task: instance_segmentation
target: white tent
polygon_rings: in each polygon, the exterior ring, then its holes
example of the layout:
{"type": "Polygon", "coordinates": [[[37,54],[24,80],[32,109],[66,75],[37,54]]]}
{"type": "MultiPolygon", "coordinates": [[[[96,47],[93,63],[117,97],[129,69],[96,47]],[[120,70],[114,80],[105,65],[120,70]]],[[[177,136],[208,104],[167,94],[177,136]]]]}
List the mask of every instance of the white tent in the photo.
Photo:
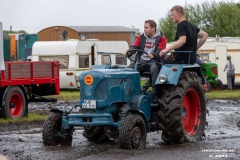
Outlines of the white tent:
{"type": "Polygon", "coordinates": [[[1,21],[0,23],[0,68],[1,70],[5,70],[4,60],[3,49],[3,26],[1,21]]]}

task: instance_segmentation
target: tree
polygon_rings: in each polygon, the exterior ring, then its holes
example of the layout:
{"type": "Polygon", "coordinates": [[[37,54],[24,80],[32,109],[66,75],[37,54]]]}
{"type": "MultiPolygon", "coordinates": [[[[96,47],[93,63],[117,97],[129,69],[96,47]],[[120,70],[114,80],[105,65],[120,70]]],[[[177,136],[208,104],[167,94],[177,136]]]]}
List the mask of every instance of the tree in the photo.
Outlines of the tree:
{"type": "Polygon", "coordinates": [[[163,35],[167,38],[169,42],[174,41],[175,36],[176,28],[177,25],[173,23],[173,22],[171,18],[170,14],[168,15],[166,16],[168,17],[160,19],[159,29],[163,35]]]}
{"type": "Polygon", "coordinates": [[[4,30],[5,33],[10,34],[26,34],[28,33],[24,30],[12,31],[8,30],[4,30]]]}
{"type": "MultiPolygon", "coordinates": [[[[193,24],[207,32],[210,36],[215,37],[216,35],[225,36],[240,36],[240,28],[239,30],[240,22],[240,5],[239,3],[229,2],[223,2],[217,3],[213,1],[211,2],[206,1],[201,4],[191,5],[186,4],[184,8],[185,8],[185,18],[193,24]]],[[[165,18],[161,18],[159,22],[159,28],[164,34],[168,41],[174,41],[176,31],[176,27],[173,23],[170,16],[170,11],[169,11],[165,18]]]]}

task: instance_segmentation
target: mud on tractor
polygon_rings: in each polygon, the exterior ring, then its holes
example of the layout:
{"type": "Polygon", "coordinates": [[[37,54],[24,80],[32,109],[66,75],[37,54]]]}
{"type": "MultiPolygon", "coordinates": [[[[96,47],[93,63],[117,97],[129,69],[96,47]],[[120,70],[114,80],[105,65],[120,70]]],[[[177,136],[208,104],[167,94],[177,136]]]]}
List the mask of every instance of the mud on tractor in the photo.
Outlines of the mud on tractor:
{"type": "MultiPolygon", "coordinates": [[[[153,103],[153,92],[149,89],[151,86],[151,79],[142,86],[139,72],[135,69],[121,67],[108,65],[94,67],[102,69],[94,69],[83,72],[79,77],[80,83],[80,100],[78,105],[79,113],[72,113],[72,110],[68,111],[53,109],[51,113],[44,123],[43,128],[43,143],[48,146],[61,145],[71,145],[74,127],[79,126],[83,126],[83,136],[87,138],[90,142],[99,143],[110,140],[114,140],[120,149],[138,149],[145,148],[147,133],[155,131],[162,131],[162,139],[169,144],[175,144],[201,140],[204,134],[206,119],[206,108],[204,86],[204,78],[198,65],[184,64],[162,64],[161,69],[155,84],[157,88],[158,96],[158,103],[153,103]]],[[[146,53],[140,50],[136,50],[137,54],[141,52],[146,53]]],[[[140,62],[137,57],[136,66],[140,62]]],[[[143,76],[149,76],[148,72],[143,76]]]]}

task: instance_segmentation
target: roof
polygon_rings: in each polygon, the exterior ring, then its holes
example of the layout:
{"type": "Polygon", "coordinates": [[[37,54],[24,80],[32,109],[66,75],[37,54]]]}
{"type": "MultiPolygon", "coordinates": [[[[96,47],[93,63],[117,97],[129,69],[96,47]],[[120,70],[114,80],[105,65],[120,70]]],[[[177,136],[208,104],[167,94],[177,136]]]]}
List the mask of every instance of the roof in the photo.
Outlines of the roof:
{"type": "Polygon", "coordinates": [[[68,26],[68,27],[77,31],[78,32],[82,33],[86,32],[84,33],[93,32],[135,32],[130,28],[122,26],[68,26]]]}

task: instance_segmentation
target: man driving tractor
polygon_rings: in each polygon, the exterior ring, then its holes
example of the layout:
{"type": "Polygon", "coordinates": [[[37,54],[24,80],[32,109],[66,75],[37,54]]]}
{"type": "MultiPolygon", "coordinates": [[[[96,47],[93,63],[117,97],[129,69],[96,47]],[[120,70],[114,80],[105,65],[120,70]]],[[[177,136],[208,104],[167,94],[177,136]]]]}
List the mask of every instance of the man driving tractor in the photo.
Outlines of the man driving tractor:
{"type": "MultiPolygon", "coordinates": [[[[159,54],[161,50],[165,49],[167,41],[165,37],[161,35],[157,29],[156,30],[157,25],[155,21],[151,20],[146,20],[144,26],[144,32],[143,34],[138,36],[132,46],[130,46],[130,51],[128,51],[124,54],[128,57],[132,56],[137,51],[131,51],[131,49],[139,49],[149,54],[139,53],[140,59],[140,64],[138,64],[137,69],[140,73],[140,75],[144,72],[149,72],[151,73],[152,87],[153,93],[156,94],[156,90],[154,85],[155,83],[160,70],[161,65],[160,67],[161,58],[159,54]]],[[[131,68],[134,68],[135,64],[135,63],[132,64],[127,67],[131,68]]],[[[157,95],[156,97],[155,95],[153,103],[157,103],[157,95]]]]}

